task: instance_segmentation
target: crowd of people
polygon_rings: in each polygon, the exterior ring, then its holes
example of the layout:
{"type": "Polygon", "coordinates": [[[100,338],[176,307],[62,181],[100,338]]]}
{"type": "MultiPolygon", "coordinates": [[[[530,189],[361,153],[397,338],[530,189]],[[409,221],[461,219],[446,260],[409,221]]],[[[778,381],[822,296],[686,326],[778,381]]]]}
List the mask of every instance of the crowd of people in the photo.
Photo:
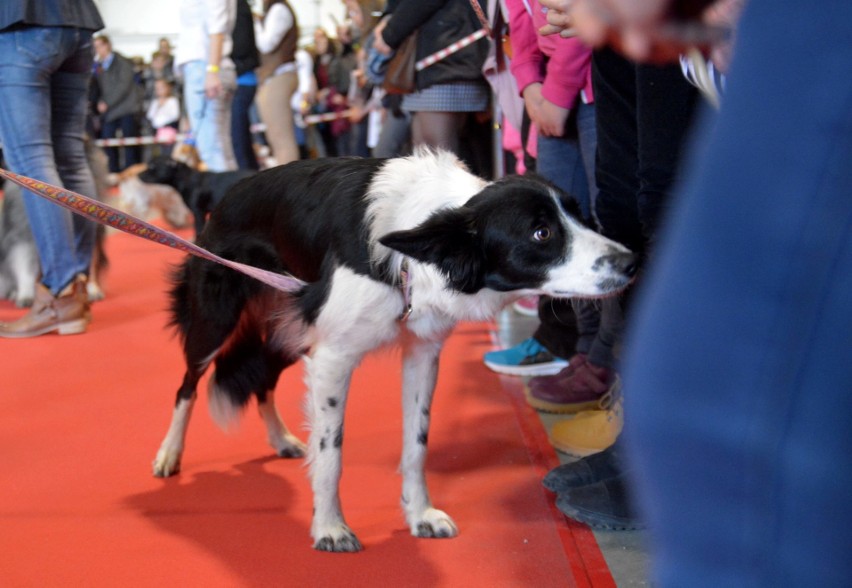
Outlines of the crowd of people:
{"type": "MultiPolygon", "coordinates": [[[[88,127],[93,137],[100,139],[131,139],[118,146],[107,146],[110,172],[117,173],[155,154],[168,153],[174,141],[187,136],[197,149],[204,166],[211,171],[266,168],[302,158],[351,155],[389,157],[408,153],[417,144],[453,149],[483,175],[491,174],[490,92],[480,70],[488,42],[484,40],[428,69],[430,77],[421,79],[424,89],[407,96],[389,94],[365,71],[369,50],[379,45],[390,51],[378,31],[391,36],[402,17],[392,18],[393,3],[387,6],[383,0],[346,0],[341,4],[346,14],[332,33],[319,26],[308,32],[300,28],[296,11],[284,0],[263,2],[261,13],[254,13],[248,0],[222,3],[214,16],[201,3],[183,2],[176,51],[168,38],[163,38],[149,60],[125,56],[113,49],[111,38],[103,32],[96,34],[88,127]],[[152,148],[134,144],[133,139],[153,136],[158,140],[152,148]]],[[[414,12],[401,3],[407,20],[400,34],[404,37],[415,27],[443,26],[436,10],[414,12]]],[[[482,27],[467,1],[453,0],[462,26],[446,34],[464,36],[482,27]]],[[[435,40],[424,46],[420,52],[427,55],[452,41],[435,40]]]]}
{"type": "MultiPolygon", "coordinates": [[[[136,63],[114,50],[93,1],[47,0],[0,12],[0,51],[16,35],[50,34],[58,50],[37,59],[46,100],[32,100],[8,71],[27,70],[28,53],[2,50],[18,60],[0,70],[0,135],[12,170],[84,193],[95,192],[83,149],[84,128],[101,138],[155,135],[165,150],[180,133],[190,138],[207,170],[258,169],[312,156],[398,156],[419,145],[451,149],[482,177],[494,176],[490,129],[495,93],[482,68],[496,41],[510,55],[510,71],[525,115],[518,128],[501,118],[507,138],[519,135],[518,168],[537,173],[564,191],[565,204],[601,233],[639,253],[642,270],[626,295],[601,301],[541,299],[524,301],[540,321],[532,337],[515,346],[486,353],[485,364],[497,372],[525,377],[528,403],[539,410],[568,416],[550,431],[553,446],[575,459],[551,471],[544,480],[565,515],[601,529],[651,528],[656,575],[664,585],[777,585],[824,576],[826,585],[852,577],[840,549],[849,542],[849,517],[841,496],[852,470],[841,465],[852,440],[844,423],[852,380],[848,358],[850,254],[850,146],[848,37],[852,11],[839,0],[810,9],[791,1],[632,2],[625,0],[508,0],[481,4],[475,0],[344,0],[345,16],[333,34],[318,27],[305,47],[296,12],[286,0],[264,0],[257,15],[246,0],[183,0],[176,52],[164,38],[148,63],[136,63]],[[416,59],[422,61],[463,39],[466,43],[417,71],[413,92],[392,94],[368,70],[369,60],[386,61],[416,31],[416,59]],[[700,91],[723,99],[720,112],[710,110],[700,91]],[[309,115],[331,115],[329,120],[306,124],[309,115]],[[814,533],[807,538],[794,527],[799,522],[814,533]],[[811,73],[806,81],[789,79],[803,70],[811,73]],[[21,142],[37,131],[42,142],[21,142]],[[819,60],[797,69],[811,53],[819,60]]],[[[17,322],[0,324],[0,337],[31,337],[89,322],[91,315],[84,288],[91,257],[92,227],[34,195],[25,199],[43,270],[33,310],[17,322]]],[[[145,160],[140,147],[107,148],[111,173],[145,160]]]]}

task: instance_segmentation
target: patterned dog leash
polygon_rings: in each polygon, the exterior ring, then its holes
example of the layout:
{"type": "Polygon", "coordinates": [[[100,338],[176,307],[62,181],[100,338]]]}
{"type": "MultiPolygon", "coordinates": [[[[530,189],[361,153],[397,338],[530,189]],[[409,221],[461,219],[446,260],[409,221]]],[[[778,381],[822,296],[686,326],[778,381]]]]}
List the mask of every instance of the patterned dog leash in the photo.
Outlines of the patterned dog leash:
{"type": "Polygon", "coordinates": [[[184,252],[223,265],[260,281],[279,290],[292,293],[302,288],[306,283],[290,275],[281,274],[222,258],[176,235],[109,206],[74,192],[4,170],[0,167],[0,176],[32,192],[93,221],[116,229],[184,252]]]}

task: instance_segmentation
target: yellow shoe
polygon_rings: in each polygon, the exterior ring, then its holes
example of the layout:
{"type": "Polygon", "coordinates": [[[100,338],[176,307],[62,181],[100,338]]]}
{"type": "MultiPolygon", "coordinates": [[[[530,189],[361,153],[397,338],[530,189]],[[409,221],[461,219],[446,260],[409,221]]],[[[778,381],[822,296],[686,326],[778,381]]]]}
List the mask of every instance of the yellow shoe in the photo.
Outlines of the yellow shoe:
{"type": "Polygon", "coordinates": [[[614,386],[601,401],[602,409],[578,412],[573,418],[557,422],[552,428],[550,434],[550,440],[553,446],[558,450],[569,455],[580,458],[601,452],[614,444],[623,427],[623,415],[620,391],[620,380],[616,380],[614,386]]]}

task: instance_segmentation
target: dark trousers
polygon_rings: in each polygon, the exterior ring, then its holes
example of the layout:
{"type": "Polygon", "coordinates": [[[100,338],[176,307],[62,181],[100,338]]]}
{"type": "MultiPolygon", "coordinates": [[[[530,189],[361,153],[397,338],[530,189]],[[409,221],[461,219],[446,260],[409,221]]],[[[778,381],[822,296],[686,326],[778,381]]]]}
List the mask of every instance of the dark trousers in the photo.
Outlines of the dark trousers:
{"type": "Polygon", "coordinates": [[[686,81],[678,65],[661,66],[637,65],[609,49],[596,51],[593,57],[593,79],[597,117],[597,137],[596,178],[599,191],[596,204],[596,212],[604,235],[622,243],[636,252],[643,253],[654,236],[661,216],[668,204],[670,189],[675,179],[682,148],[697,103],[698,91],[686,81]]]}
{"type": "Polygon", "coordinates": [[[238,85],[234,97],[231,108],[231,135],[234,153],[239,169],[258,170],[259,167],[254,150],[251,132],[250,109],[254,101],[257,87],[248,85],[238,85]]]}
{"type": "MultiPolygon", "coordinates": [[[[117,173],[130,166],[141,162],[141,148],[137,146],[127,146],[125,147],[110,147],[105,149],[108,157],[108,168],[111,173],[117,173]]],[[[101,132],[101,138],[115,138],[119,129],[122,137],[138,137],[140,133],[139,118],[135,115],[131,114],[123,116],[111,121],[104,121],[101,132]]]]}

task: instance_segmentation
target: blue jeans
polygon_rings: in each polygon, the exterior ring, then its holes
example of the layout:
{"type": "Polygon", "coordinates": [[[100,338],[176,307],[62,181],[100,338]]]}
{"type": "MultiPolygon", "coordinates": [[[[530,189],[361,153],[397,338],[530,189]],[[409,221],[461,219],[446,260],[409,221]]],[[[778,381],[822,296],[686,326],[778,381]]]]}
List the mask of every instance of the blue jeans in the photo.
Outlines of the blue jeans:
{"type": "MultiPolygon", "coordinates": [[[[93,60],[92,32],[66,27],[31,27],[0,33],[0,134],[4,155],[12,171],[90,196],[95,196],[95,184],[86,158],[84,143],[88,88],[93,60]]],[[[95,227],[91,222],[39,196],[25,190],[24,201],[40,259],[43,283],[55,296],[80,273],[88,274],[94,241],[95,227]]]]}
{"type": "Polygon", "coordinates": [[[206,76],[206,62],[198,60],[183,64],[184,88],[184,99],[186,112],[189,119],[191,130],[200,157],[210,171],[218,172],[237,170],[237,164],[233,149],[230,123],[231,105],[236,88],[236,79],[234,70],[226,68],[220,70],[223,88],[223,95],[213,101],[205,96],[204,84],[206,76]]]}
{"type": "Polygon", "coordinates": [[[538,155],[536,165],[537,173],[552,182],[576,200],[584,217],[588,219],[593,219],[594,202],[597,196],[597,188],[594,179],[595,154],[597,146],[597,137],[594,104],[579,103],[569,118],[569,124],[573,127],[566,129],[566,134],[561,137],[538,136],[537,145],[538,155]]]}
{"type": "Polygon", "coordinates": [[[852,580],[852,509],[850,505],[852,437],[852,108],[852,5],[846,0],[828,0],[815,7],[793,0],[751,0],[744,11],[721,111],[698,144],[639,297],[635,324],[630,325],[624,374],[626,440],[635,463],[637,495],[653,530],[654,572],[660,586],[842,586],[852,580]],[[807,71],[806,81],[790,73],[807,71]]]}
{"type": "Polygon", "coordinates": [[[248,85],[238,84],[234,97],[231,110],[231,135],[234,153],[239,170],[259,170],[259,165],[254,150],[251,131],[250,109],[253,103],[257,89],[257,85],[248,85]]]}

